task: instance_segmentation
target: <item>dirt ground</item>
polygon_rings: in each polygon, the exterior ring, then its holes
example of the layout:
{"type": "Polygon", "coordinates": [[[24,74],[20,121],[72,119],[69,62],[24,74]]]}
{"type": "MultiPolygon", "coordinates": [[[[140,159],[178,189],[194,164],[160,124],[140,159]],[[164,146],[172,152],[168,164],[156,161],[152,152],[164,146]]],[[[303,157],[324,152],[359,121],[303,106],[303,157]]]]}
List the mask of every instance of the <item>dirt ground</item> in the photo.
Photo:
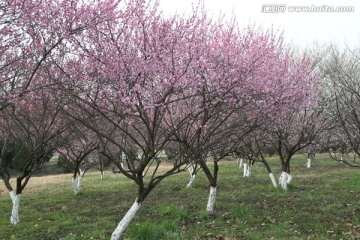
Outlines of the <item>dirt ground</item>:
{"type": "MultiPolygon", "coordinates": [[[[70,184],[71,182],[71,178],[72,174],[60,174],[58,175],[52,175],[37,177],[31,177],[24,191],[31,193],[35,193],[41,189],[56,185],[61,186],[65,184],[70,184]]],[[[3,183],[1,181],[0,186],[0,196],[6,195],[9,194],[8,191],[3,183]]],[[[15,178],[14,178],[10,180],[12,186],[15,187],[16,185],[15,178]]]]}
{"type": "MultiPolygon", "coordinates": [[[[55,186],[58,187],[71,186],[72,172],[67,174],[48,174],[41,176],[32,176],[25,188],[24,193],[28,194],[35,194],[39,191],[41,191],[47,188],[51,188],[55,186]]],[[[9,193],[2,181],[0,179],[0,196],[8,195],[9,193]]],[[[158,173],[164,173],[165,171],[170,169],[171,165],[169,164],[159,165],[159,167],[157,170],[158,173]]],[[[16,185],[15,179],[17,175],[13,173],[13,177],[10,181],[14,189],[16,185]]],[[[94,174],[100,172],[95,169],[90,169],[86,174],[94,174]]],[[[147,176],[151,176],[155,167],[151,166],[147,173],[147,176]]],[[[106,172],[105,170],[105,175],[113,174],[112,169],[108,168],[106,172]]]]}

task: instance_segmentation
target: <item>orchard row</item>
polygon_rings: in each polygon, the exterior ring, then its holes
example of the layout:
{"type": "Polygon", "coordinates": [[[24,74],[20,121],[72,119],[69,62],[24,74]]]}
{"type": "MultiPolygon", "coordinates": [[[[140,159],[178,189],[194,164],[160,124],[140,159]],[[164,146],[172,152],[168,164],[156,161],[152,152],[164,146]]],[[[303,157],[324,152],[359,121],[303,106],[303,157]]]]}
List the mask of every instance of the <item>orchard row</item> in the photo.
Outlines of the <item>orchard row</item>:
{"type": "Polygon", "coordinates": [[[53,153],[59,153],[75,164],[73,180],[75,194],[80,190],[79,177],[86,167],[107,159],[117,166],[120,172],[135,182],[138,187],[134,203],[112,235],[112,239],[119,239],[128,224],[150,192],[163,180],[170,176],[191,169],[192,179],[200,168],[209,180],[210,192],[207,211],[213,213],[217,186],[218,162],[229,155],[248,160],[248,166],[255,161],[263,162],[276,186],[273,174],[265,159],[271,148],[280,156],[282,171],[279,182],[285,190],[291,179],[290,164],[292,156],[299,151],[311,153],[327,150],[340,152],[342,161],[355,166],[356,162],[350,162],[346,156],[357,157],[360,132],[360,121],[358,117],[360,64],[358,52],[340,53],[333,48],[298,53],[284,41],[282,34],[276,30],[252,27],[241,28],[236,21],[226,21],[222,18],[210,19],[203,7],[195,7],[190,15],[163,16],[156,2],[139,0],[118,1],[114,0],[96,1],[0,0],[0,57],[0,142],[1,146],[0,176],[10,193],[13,203],[11,223],[19,223],[18,212],[20,197],[33,172],[38,171],[53,153]],[[22,171],[16,179],[16,186],[11,186],[9,169],[21,157],[22,171]],[[164,154],[172,166],[165,171],[159,171],[164,154]]]}

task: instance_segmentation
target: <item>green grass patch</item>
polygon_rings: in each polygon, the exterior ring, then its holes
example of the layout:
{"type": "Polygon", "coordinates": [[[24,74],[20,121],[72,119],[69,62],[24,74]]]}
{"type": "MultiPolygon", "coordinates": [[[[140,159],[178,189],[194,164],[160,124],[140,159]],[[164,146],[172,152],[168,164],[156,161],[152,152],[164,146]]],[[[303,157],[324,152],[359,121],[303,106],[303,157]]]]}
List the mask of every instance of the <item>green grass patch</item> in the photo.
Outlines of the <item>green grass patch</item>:
{"type": "MultiPolygon", "coordinates": [[[[306,155],[296,155],[292,162],[292,173],[293,179],[288,192],[273,188],[269,177],[264,167],[260,164],[254,164],[251,178],[243,178],[242,171],[234,161],[225,161],[220,163],[220,167],[216,201],[215,215],[209,216],[205,210],[209,191],[208,183],[204,174],[200,171],[196,178],[192,188],[186,189],[186,185],[189,179],[188,173],[182,173],[166,179],[157,186],[142,205],[135,217],[124,234],[123,239],[260,239],[360,239],[360,175],[359,169],[353,169],[331,160],[325,154],[317,156],[311,169],[306,169],[306,155]]],[[[20,224],[16,226],[10,225],[11,201],[7,192],[1,192],[0,200],[0,240],[16,239],[23,240],[48,240],[61,239],[68,240],[109,239],[112,232],[135,200],[137,189],[135,184],[121,175],[107,172],[104,180],[99,180],[99,173],[87,173],[81,184],[81,194],[74,196],[69,175],[58,176],[58,182],[52,183],[50,177],[43,179],[45,184],[31,185],[32,179],[23,194],[20,204],[20,224]]],[[[277,179],[281,171],[279,161],[275,156],[268,160],[277,179]]]]}

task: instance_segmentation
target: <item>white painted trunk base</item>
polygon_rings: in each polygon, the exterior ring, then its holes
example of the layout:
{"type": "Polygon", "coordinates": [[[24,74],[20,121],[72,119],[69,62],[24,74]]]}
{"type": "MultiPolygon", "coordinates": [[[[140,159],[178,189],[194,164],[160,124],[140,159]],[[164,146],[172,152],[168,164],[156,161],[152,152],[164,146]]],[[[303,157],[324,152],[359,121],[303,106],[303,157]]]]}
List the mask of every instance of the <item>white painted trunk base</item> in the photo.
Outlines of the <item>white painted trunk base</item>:
{"type": "Polygon", "coordinates": [[[101,180],[103,180],[105,175],[105,172],[104,171],[100,171],[100,176],[101,180]]]}
{"type": "Polygon", "coordinates": [[[11,190],[10,195],[13,205],[10,220],[11,224],[17,225],[20,221],[19,220],[19,207],[21,196],[21,194],[16,194],[13,190],[12,192],[11,190]]]}
{"type": "Polygon", "coordinates": [[[190,176],[190,179],[187,185],[187,189],[188,188],[192,187],[193,182],[196,176],[196,174],[194,172],[195,170],[192,164],[190,164],[188,168],[188,172],[190,176]]]}
{"type": "Polygon", "coordinates": [[[246,163],[243,164],[244,168],[244,172],[243,176],[246,177],[250,177],[251,173],[251,165],[250,165],[246,163]]]}
{"type": "Polygon", "coordinates": [[[196,174],[192,175],[191,175],[190,179],[187,185],[187,188],[191,188],[196,176],[196,174]]]}
{"type": "Polygon", "coordinates": [[[312,161],[311,158],[308,158],[307,161],[307,168],[311,168],[312,161]]]}
{"type": "Polygon", "coordinates": [[[141,204],[136,201],[135,201],[132,206],[120,222],[113,233],[112,232],[111,240],[116,240],[120,239],[121,236],[124,231],[139,209],[141,205],[141,204]]]}
{"type": "Polygon", "coordinates": [[[286,191],[288,190],[288,185],[292,180],[292,176],[286,172],[282,172],[279,178],[279,183],[282,188],[286,191]]]}
{"type": "Polygon", "coordinates": [[[80,178],[83,178],[85,171],[86,170],[79,169],[80,178]]]}
{"type": "Polygon", "coordinates": [[[210,190],[207,206],[206,211],[210,214],[214,213],[214,206],[216,197],[216,193],[217,189],[216,187],[210,186],[210,190]]]}
{"type": "Polygon", "coordinates": [[[269,176],[271,180],[274,187],[277,188],[278,187],[275,177],[273,173],[270,173],[269,176]]]}
{"type": "Polygon", "coordinates": [[[243,166],[243,177],[246,177],[247,173],[247,163],[244,163],[243,166]]]}
{"type": "Polygon", "coordinates": [[[250,165],[248,164],[247,176],[245,177],[250,177],[251,175],[252,165],[250,165]]]}
{"type": "Polygon", "coordinates": [[[244,163],[243,159],[241,158],[239,162],[239,169],[241,169],[244,163]]]}
{"type": "Polygon", "coordinates": [[[78,175],[76,178],[72,177],[72,181],[74,192],[75,194],[79,194],[80,190],[81,183],[81,179],[78,175]]]}
{"type": "Polygon", "coordinates": [[[190,176],[190,178],[193,174],[194,168],[192,164],[191,165],[190,164],[188,168],[188,172],[190,176]]]}

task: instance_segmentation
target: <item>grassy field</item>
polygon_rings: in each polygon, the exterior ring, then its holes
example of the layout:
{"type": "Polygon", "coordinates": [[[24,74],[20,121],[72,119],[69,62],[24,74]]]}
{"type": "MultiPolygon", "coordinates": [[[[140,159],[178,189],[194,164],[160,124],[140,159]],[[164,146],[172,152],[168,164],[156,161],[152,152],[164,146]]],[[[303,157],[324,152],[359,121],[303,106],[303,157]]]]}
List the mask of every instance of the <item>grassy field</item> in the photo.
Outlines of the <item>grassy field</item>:
{"type": "MultiPolygon", "coordinates": [[[[298,155],[293,159],[292,168],[293,181],[288,192],[273,188],[263,165],[254,165],[251,178],[244,178],[236,163],[232,161],[223,161],[220,166],[215,216],[208,216],[205,211],[209,189],[205,176],[200,172],[190,190],[185,188],[189,174],[183,173],[164,180],[148,197],[124,234],[124,239],[254,239],[360,239],[360,169],[352,169],[329,159],[326,155],[318,156],[311,169],[306,169],[306,160],[304,155],[298,155]]],[[[22,196],[20,207],[20,224],[16,226],[10,225],[9,220],[12,205],[8,194],[4,189],[3,184],[0,185],[0,239],[29,240],[43,240],[108,239],[118,223],[134,201],[137,190],[135,184],[121,175],[107,172],[104,180],[99,180],[99,173],[88,173],[82,181],[82,193],[76,197],[73,193],[70,175],[61,175],[32,178],[22,196]]],[[[274,157],[270,162],[276,177],[279,177],[279,161],[274,157]]]]}

